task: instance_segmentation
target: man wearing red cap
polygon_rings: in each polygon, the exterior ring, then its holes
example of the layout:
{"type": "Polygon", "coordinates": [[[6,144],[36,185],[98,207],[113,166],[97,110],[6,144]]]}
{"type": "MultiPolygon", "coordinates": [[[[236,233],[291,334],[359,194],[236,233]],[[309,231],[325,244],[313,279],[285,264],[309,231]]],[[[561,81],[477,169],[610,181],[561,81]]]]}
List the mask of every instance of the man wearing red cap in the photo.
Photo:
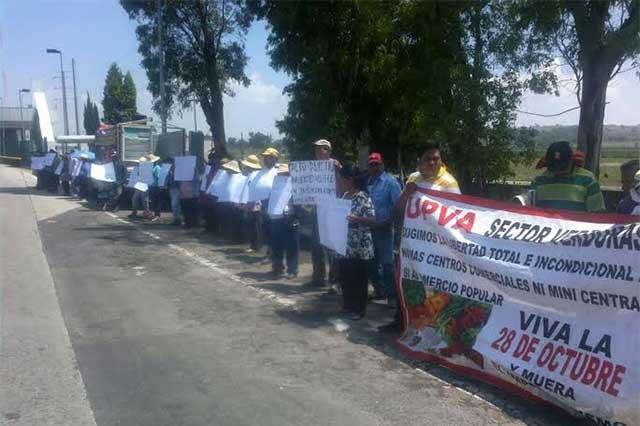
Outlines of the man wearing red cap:
{"type": "Polygon", "coordinates": [[[374,258],[371,269],[372,280],[376,291],[374,298],[388,298],[390,304],[395,305],[396,292],[395,285],[395,263],[393,253],[393,214],[396,203],[401,191],[399,182],[393,177],[384,171],[383,157],[380,153],[374,152],[368,156],[368,170],[369,174],[368,185],[368,190],[374,206],[376,224],[371,228],[374,246],[374,258]],[[382,280],[380,276],[382,271],[382,280]]]}

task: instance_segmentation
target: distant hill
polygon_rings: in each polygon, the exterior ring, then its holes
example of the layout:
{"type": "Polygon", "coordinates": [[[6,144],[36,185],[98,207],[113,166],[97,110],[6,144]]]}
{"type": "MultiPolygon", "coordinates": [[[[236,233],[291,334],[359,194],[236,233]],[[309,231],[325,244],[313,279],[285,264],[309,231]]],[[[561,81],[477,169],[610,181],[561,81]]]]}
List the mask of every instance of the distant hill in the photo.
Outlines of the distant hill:
{"type": "MultiPolygon", "coordinates": [[[[634,148],[640,145],[640,124],[636,125],[605,125],[603,132],[603,148],[634,148]]],[[[569,126],[557,125],[549,126],[532,126],[538,133],[535,138],[538,148],[546,148],[550,143],[560,140],[566,140],[574,144],[576,143],[578,125],[569,126]]]]}

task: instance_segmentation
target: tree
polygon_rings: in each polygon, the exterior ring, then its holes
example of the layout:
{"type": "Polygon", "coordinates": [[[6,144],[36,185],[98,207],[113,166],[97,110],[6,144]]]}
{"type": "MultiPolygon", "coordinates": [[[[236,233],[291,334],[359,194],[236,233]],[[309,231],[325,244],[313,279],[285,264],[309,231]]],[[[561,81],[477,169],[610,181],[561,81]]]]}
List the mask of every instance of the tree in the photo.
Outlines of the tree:
{"type": "Polygon", "coordinates": [[[244,39],[253,18],[246,8],[245,0],[161,0],[154,2],[143,0],[121,0],[121,4],[131,18],[139,22],[136,32],[139,43],[139,51],[143,58],[142,63],[149,79],[149,89],[156,99],[154,110],[161,114],[158,52],[159,16],[163,25],[163,49],[165,60],[165,90],[168,113],[181,107],[187,108],[194,97],[198,99],[211,131],[217,152],[226,156],[223,94],[233,95],[231,82],[238,82],[246,87],[250,82],[244,71],[247,60],[244,50],[244,39]],[[161,5],[160,14],[157,5],[161,5]]]}
{"type": "Polygon", "coordinates": [[[133,120],[137,114],[137,109],[136,102],[137,96],[135,84],[132,77],[130,72],[127,72],[123,80],[122,106],[124,114],[130,119],[128,120],[133,120]]]}
{"type": "Polygon", "coordinates": [[[86,135],[94,135],[96,131],[100,125],[100,121],[97,106],[91,99],[89,93],[87,93],[87,100],[84,106],[83,114],[84,118],[83,123],[86,135]]]}
{"type": "Polygon", "coordinates": [[[595,0],[573,1],[567,0],[551,2],[527,0],[513,0],[512,5],[512,27],[514,32],[527,35],[526,43],[549,56],[560,55],[575,75],[575,88],[580,110],[577,142],[578,149],[586,153],[586,167],[598,174],[602,140],[603,124],[606,105],[606,97],[608,82],[618,74],[625,64],[630,64],[630,68],[637,67],[640,54],[640,2],[636,0],[595,0]]]}
{"type": "Polygon", "coordinates": [[[510,175],[513,163],[532,155],[533,145],[530,132],[518,132],[514,129],[516,108],[524,88],[534,82],[541,86],[548,82],[537,73],[528,81],[520,81],[516,66],[531,60],[530,55],[523,55],[518,62],[508,52],[514,48],[506,44],[503,21],[493,16],[496,11],[501,12],[499,2],[366,2],[362,1],[297,3],[293,2],[264,1],[255,8],[258,16],[266,18],[270,25],[269,47],[273,66],[289,73],[294,82],[285,89],[291,97],[286,117],[277,124],[294,159],[311,153],[309,142],[322,136],[333,141],[338,158],[355,159],[361,145],[383,153],[390,168],[398,170],[402,166],[414,169],[418,146],[429,139],[439,139],[464,190],[484,190],[487,182],[510,175]]]}
{"type": "Polygon", "coordinates": [[[115,124],[133,120],[136,115],[136,91],[134,82],[129,72],[124,76],[115,62],[110,67],[106,76],[102,102],[105,122],[111,124],[115,124]]]}

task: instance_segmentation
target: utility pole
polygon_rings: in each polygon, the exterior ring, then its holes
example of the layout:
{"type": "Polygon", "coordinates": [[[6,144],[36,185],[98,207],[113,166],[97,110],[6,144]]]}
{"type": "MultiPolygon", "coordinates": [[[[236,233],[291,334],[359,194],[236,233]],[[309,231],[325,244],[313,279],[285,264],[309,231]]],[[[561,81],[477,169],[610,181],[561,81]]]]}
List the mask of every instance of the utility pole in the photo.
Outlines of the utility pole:
{"type": "Polygon", "coordinates": [[[66,93],[66,87],[65,76],[64,72],[63,65],[62,51],[58,49],[46,49],[47,53],[55,54],[59,54],[60,59],[61,75],[62,82],[63,102],[64,127],[65,135],[69,135],[68,115],[66,93]]]}
{"type": "Polygon", "coordinates": [[[163,40],[163,0],[156,0],[158,27],[158,42],[159,64],[160,95],[161,107],[161,133],[165,134],[167,130],[167,117],[166,104],[165,81],[165,77],[164,72],[165,62],[163,40]]]}
{"type": "Polygon", "coordinates": [[[75,117],[76,131],[76,135],[80,135],[79,128],[78,108],[77,101],[76,80],[75,61],[74,57],[73,59],[72,57],[72,67],[73,87],[74,99],[75,117]]]}
{"type": "Polygon", "coordinates": [[[21,89],[20,89],[18,93],[19,97],[20,117],[20,121],[21,133],[20,142],[24,142],[25,136],[24,121],[23,114],[22,97],[22,93],[28,93],[32,91],[29,89],[23,88],[21,89]]]}

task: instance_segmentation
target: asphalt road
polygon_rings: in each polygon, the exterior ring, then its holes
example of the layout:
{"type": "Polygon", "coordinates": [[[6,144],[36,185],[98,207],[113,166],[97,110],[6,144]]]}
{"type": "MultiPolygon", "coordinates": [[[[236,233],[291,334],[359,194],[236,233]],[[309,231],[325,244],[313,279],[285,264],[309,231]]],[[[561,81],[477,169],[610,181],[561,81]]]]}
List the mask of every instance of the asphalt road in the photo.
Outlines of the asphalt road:
{"type": "Polygon", "coordinates": [[[93,211],[81,203],[27,189],[34,182],[28,172],[0,165],[0,278],[2,301],[0,390],[3,425],[276,425],[572,425],[580,422],[440,368],[406,359],[374,327],[390,319],[390,309],[373,304],[366,320],[355,323],[341,320],[337,312],[338,299],[303,285],[304,277],[296,281],[270,281],[264,273],[269,269],[258,255],[244,255],[242,248],[217,241],[197,230],[184,230],[164,224],[130,223],[122,212],[116,215],[93,211]]]}

